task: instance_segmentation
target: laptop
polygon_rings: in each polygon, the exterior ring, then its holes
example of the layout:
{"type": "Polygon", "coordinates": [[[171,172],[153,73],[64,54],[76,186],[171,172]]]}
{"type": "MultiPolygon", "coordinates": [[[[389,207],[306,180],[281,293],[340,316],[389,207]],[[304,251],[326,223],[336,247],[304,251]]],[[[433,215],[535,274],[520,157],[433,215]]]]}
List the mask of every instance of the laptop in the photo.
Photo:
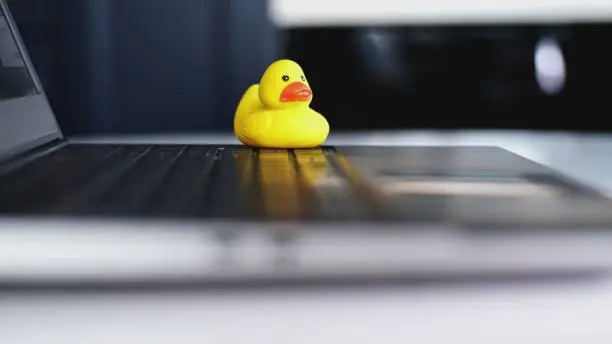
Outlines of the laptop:
{"type": "Polygon", "coordinates": [[[464,279],[602,271],[612,266],[612,202],[597,190],[577,182],[556,171],[498,147],[399,147],[325,146],[314,149],[255,149],[239,145],[73,143],[63,136],[4,0],[0,0],[0,287],[154,286],[213,286],[321,282],[414,280],[421,278],[464,279]]]}

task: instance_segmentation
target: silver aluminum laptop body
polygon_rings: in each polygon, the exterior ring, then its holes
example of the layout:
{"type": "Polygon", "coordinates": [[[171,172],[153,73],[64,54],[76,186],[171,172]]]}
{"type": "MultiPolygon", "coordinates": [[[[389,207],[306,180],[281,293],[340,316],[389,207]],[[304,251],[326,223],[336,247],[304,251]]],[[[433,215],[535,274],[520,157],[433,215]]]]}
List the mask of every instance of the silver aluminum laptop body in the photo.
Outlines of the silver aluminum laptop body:
{"type": "Polygon", "coordinates": [[[0,166],[0,287],[105,286],[202,286],[209,285],[400,280],[521,276],[592,272],[612,267],[612,207],[606,197],[547,168],[497,147],[325,147],[313,150],[257,150],[234,145],[144,144],[66,144],[4,0],[0,0],[0,92],[0,153],[4,162],[0,166]]]}

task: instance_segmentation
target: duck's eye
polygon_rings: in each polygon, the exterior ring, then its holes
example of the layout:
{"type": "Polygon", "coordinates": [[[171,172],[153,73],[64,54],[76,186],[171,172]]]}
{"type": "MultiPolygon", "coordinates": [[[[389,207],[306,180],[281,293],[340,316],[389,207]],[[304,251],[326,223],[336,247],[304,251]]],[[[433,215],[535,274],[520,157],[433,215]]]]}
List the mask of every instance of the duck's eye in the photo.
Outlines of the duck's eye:
{"type": "Polygon", "coordinates": [[[289,81],[289,76],[287,75],[283,75],[282,78],[282,80],[286,82],[289,81]]]}
{"type": "Polygon", "coordinates": [[[305,82],[306,80],[304,75],[302,75],[301,78],[301,80],[305,82]]]}

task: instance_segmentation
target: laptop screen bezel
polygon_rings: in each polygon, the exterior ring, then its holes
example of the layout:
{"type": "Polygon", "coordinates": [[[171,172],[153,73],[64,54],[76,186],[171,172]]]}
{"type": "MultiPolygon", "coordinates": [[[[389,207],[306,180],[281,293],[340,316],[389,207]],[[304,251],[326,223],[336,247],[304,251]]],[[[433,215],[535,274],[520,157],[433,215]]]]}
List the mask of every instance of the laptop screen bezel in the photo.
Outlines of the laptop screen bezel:
{"type": "Polygon", "coordinates": [[[25,66],[31,78],[37,93],[27,96],[0,100],[0,161],[47,143],[64,138],[46,97],[41,83],[38,78],[7,4],[4,0],[0,0],[0,6],[20,54],[24,61],[25,66]]]}

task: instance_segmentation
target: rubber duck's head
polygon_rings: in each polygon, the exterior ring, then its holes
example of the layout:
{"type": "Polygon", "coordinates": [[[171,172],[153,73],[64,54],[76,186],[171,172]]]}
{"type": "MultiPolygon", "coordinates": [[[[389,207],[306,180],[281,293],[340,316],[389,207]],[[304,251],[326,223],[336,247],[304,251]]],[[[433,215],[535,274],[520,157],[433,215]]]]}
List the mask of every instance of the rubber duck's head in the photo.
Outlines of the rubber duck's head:
{"type": "Polygon", "coordinates": [[[259,89],[259,95],[260,99],[264,105],[270,108],[287,108],[297,106],[308,106],[312,100],[313,94],[302,68],[294,61],[283,59],[272,63],[265,71],[260,82],[259,89]]]}

